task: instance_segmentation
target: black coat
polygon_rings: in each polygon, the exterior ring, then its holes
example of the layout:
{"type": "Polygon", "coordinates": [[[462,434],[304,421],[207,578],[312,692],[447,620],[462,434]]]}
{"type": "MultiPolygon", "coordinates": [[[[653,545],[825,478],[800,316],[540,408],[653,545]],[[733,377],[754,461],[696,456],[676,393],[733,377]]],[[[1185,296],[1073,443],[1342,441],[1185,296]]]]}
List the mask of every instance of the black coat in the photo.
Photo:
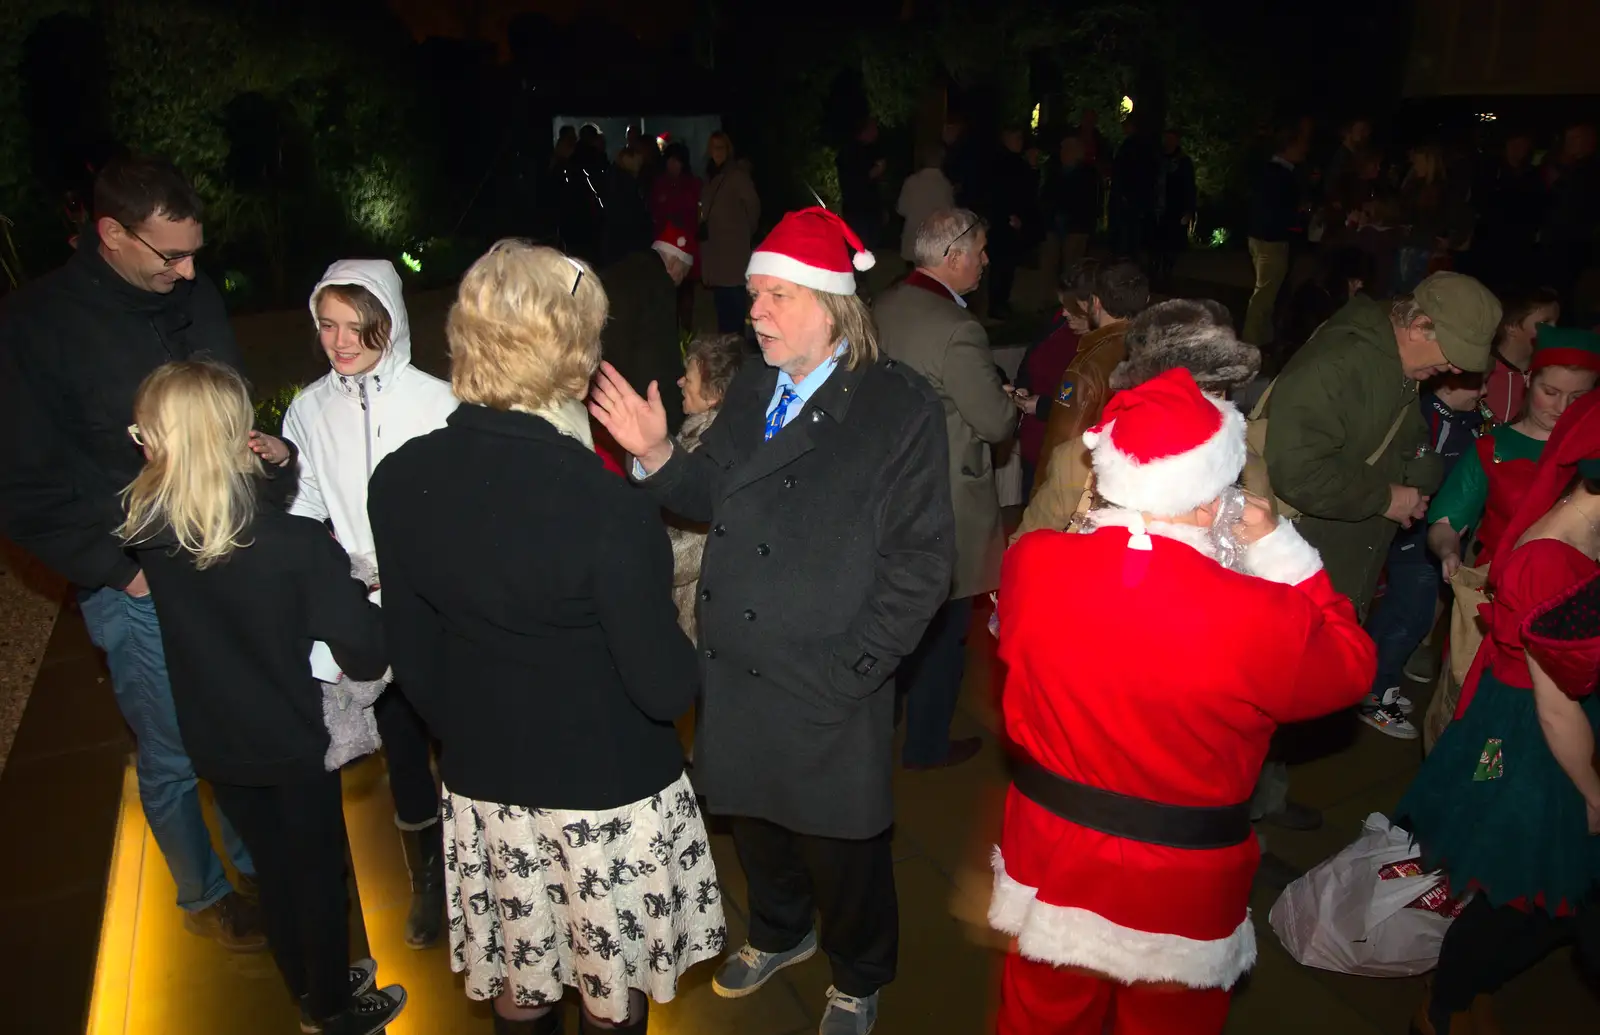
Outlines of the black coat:
{"type": "Polygon", "coordinates": [[[719,414],[694,453],[678,452],[646,483],[669,510],[689,519],[712,522],[705,548],[698,611],[703,686],[696,744],[696,784],[715,812],[766,819],[798,832],[844,838],[874,837],[892,823],[893,674],[948,594],[954,558],[954,532],[943,409],[930,387],[904,365],[883,361],[851,370],[839,366],[789,425],[763,443],[765,415],[775,389],[777,370],[747,365],[731,385],[719,414]]]}
{"type": "Polygon", "coordinates": [[[319,521],[287,514],[280,506],[292,477],[281,473],[266,484],[244,547],[204,571],[196,568],[191,555],[176,549],[168,533],[138,552],[156,607],[179,727],[186,750],[199,776],[218,782],[255,787],[300,782],[322,774],[329,740],[323,717],[321,685],[312,674],[309,659],[314,640],[327,642],[341,666],[354,680],[380,679],[387,664],[379,609],[367,600],[367,587],[352,577],[349,557],[319,521]]]}
{"type": "Polygon", "coordinates": [[[464,404],[450,416],[446,427],[410,441],[379,464],[370,483],[368,511],[382,568],[384,613],[396,679],[441,742],[440,769],[449,790],[479,800],[530,807],[590,810],[614,808],[650,797],[683,774],[683,756],[672,721],[691,707],[698,687],[693,648],[679,628],[672,596],[673,561],[668,538],[655,502],[604,467],[598,455],[537,416],[464,404]]]}
{"type": "Polygon", "coordinates": [[[677,290],[656,250],[648,249],[631,254],[599,272],[609,303],[609,315],[602,333],[603,354],[642,396],[651,380],[657,381],[668,416],[669,431],[675,432],[683,421],[682,398],[675,380],[684,372],[677,319],[677,290]]]}
{"type": "Polygon", "coordinates": [[[206,357],[239,367],[239,353],[220,294],[203,273],[164,294],[143,291],[125,282],[97,254],[98,239],[91,230],[81,238],[80,250],[63,266],[8,297],[0,314],[0,501],[4,534],[75,584],[88,588],[125,587],[139,569],[112,533],[123,517],[116,495],[136,476],[145,461],[127,434],[135,394],[144,377],[167,361],[206,357]]]}

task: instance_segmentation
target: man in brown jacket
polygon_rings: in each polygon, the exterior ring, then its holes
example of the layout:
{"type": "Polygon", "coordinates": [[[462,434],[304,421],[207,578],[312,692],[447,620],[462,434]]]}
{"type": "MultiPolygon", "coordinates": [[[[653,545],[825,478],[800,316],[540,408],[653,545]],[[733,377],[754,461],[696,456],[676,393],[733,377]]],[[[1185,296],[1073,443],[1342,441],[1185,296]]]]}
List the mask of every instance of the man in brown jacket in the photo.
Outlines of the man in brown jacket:
{"type": "Polygon", "coordinates": [[[1030,412],[1048,406],[1047,426],[1033,492],[1015,536],[1040,528],[1063,528],[1074,511],[1091,469],[1088,450],[1082,441],[1083,432],[1098,422],[1103,405],[1110,395],[1110,374],[1126,357],[1123,338],[1129,321],[1149,303],[1149,284],[1143,272],[1132,262],[1118,261],[1099,265],[1080,264],[1079,275],[1092,274],[1092,281],[1078,297],[1087,296],[1084,306],[1092,330],[1084,337],[1053,398],[1031,397],[1021,403],[1030,412]]]}
{"type": "Polygon", "coordinates": [[[948,735],[962,684],[974,598],[997,589],[1004,541],[991,449],[1013,436],[1019,415],[997,372],[982,325],[967,308],[964,296],[977,289],[987,261],[985,224],[973,211],[950,207],[929,214],[918,227],[914,244],[916,267],[903,283],[882,294],[872,307],[883,353],[920,373],[940,398],[945,417],[955,529],[956,561],[948,600],[935,616],[916,651],[902,666],[902,683],[906,691],[906,736],[901,759],[908,769],[926,769],[958,764],[978,753],[980,738],[951,742],[948,735]]]}

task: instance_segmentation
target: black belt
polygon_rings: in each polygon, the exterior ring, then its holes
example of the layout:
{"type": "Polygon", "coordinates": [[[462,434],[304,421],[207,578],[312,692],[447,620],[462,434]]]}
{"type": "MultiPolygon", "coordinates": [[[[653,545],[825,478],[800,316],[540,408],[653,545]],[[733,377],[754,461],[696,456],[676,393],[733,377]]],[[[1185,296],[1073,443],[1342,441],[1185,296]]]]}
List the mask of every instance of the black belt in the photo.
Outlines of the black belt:
{"type": "Polygon", "coordinates": [[[1088,786],[1054,774],[1030,760],[1019,758],[1012,762],[1012,782],[1020,793],[1053,814],[1089,829],[1143,843],[1183,849],[1220,849],[1244,843],[1253,836],[1249,800],[1235,805],[1210,807],[1169,805],[1088,786]]]}

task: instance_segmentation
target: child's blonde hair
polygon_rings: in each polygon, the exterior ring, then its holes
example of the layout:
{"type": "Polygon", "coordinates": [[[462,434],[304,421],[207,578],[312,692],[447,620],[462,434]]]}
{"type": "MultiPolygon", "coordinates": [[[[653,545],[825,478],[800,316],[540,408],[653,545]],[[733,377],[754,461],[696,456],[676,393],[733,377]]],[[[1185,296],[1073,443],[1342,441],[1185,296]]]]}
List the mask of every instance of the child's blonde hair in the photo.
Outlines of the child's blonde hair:
{"type": "Polygon", "coordinates": [[[203,570],[227,558],[234,549],[250,545],[243,538],[255,513],[254,478],[262,473],[260,462],[247,443],[255,419],[247,388],[239,374],[225,365],[200,360],[166,363],[144,379],[135,398],[134,409],[138,435],[150,458],[136,479],[121,493],[127,517],[117,533],[127,544],[148,540],[169,527],[181,548],[194,556],[196,567],[203,570]]]}

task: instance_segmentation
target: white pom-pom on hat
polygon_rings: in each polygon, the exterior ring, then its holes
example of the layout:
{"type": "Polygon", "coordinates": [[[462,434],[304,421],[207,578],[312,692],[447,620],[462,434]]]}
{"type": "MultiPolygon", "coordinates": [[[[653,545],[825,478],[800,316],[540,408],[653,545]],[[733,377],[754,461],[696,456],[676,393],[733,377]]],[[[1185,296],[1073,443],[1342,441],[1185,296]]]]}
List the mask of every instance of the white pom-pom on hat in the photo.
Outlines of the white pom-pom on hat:
{"type": "Polygon", "coordinates": [[[857,271],[864,272],[872,269],[875,265],[875,256],[870,251],[862,250],[856,252],[852,259],[852,265],[857,271]]]}

